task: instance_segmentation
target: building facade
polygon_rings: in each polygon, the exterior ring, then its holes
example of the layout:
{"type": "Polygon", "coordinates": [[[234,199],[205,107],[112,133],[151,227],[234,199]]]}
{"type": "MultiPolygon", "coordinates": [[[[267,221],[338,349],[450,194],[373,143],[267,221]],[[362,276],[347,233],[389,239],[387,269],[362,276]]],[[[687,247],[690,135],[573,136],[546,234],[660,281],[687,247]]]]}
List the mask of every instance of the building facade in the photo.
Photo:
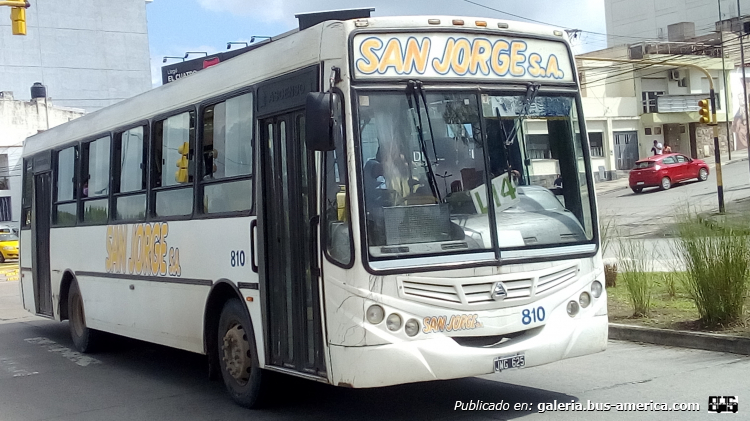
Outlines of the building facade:
{"type": "MultiPolygon", "coordinates": [[[[607,32],[608,47],[648,40],[667,40],[669,35],[669,25],[684,22],[694,22],[694,33],[684,34],[686,38],[711,34],[716,30],[715,22],[738,16],[737,0],[605,0],[605,15],[607,32]],[[719,4],[721,4],[721,18],[719,14],[719,4]]],[[[745,15],[750,13],[750,0],[739,0],[740,12],[745,15]]]]}
{"type": "Polygon", "coordinates": [[[15,100],[12,92],[4,91],[0,93],[0,159],[0,225],[9,225],[17,227],[19,223],[21,203],[22,150],[23,142],[27,137],[35,134],[39,131],[53,127],[84,115],[84,110],[54,106],[51,101],[44,98],[29,100],[15,100]]]}
{"type": "MultiPolygon", "coordinates": [[[[0,13],[0,133],[0,223],[7,222],[17,225],[20,214],[21,182],[21,152],[24,138],[43,130],[149,90],[151,86],[151,74],[146,12],[146,4],[151,0],[71,0],[63,2],[52,0],[33,0],[27,11],[27,36],[12,35],[9,13],[0,13]],[[31,100],[31,87],[38,81],[46,87],[46,98],[31,100]]],[[[3,7],[0,12],[9,10],[3,7]]]]}
{"type": "Polygon", "coordinates": [[[9,13],[0,13],[0,91],[12,91],[17,99],[30,99],[29,90],[33,83],[40,82],[46,86],[48,94],[59,106],[80,108],[90,112],[151,89],[151,75],[145,0],[104,0],[100,1],[80,0],[59,1],[55,0],[33,0],[27,11],[27,36],[14,36],[11,31],[9,13]]]}
{"type": "Polygon", "coordinates": [[[698,101],[709,97],[710,86],[713,82],[718,109],[720,152],[726,153],[729,147],[736,148],[732,141],[727,142],[727,122],[726,101],[731,92],[725,82],[730,71],[722,69],[722,60],[708,55],[679,55],[651,54],[656,50],[650,46],[625,45],[589,53],[578,57],[577,62],[581,78],[583,102],[596,179],[611,179],[617,177],[617,171],[630,170],[638,159],[651,155],[654,141],[671,147],[673,152],[679,152],[694,158],[705,158],[714,155],[713,128],[699,122],[698,101]],[[633,63],[586,60],[585,57],[623,59],[633,59],[633,63]],[[673,65],[674,61],[696,65],[708,70],[711,80],[700,70],[693,67],[673,65]],[[643,47],[638,58],[632,58],[634,47],[643,47]],[[652,65],[653,62],[670,64],[652,65]]]}

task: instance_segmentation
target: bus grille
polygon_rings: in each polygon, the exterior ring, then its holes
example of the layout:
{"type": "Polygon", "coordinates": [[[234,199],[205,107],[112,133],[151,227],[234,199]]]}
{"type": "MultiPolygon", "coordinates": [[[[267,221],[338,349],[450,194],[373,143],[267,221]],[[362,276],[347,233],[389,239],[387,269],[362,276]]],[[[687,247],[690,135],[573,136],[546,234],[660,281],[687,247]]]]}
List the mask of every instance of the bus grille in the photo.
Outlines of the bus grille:
{"type": "Polygon", "coordinates": [[[399,277],[401,296],[412,300],[451,308],[470,309],[499,308],[522,304],[570,283],[577,277],[579,269],[577,264],[534,272],[506,274],[477,278],[426,278],[415,276],[399,277]],[[505,287],[507,294],[506,298],[502,300],[493,300],[491,293],[494,286],[499,280],[505,287]]]}

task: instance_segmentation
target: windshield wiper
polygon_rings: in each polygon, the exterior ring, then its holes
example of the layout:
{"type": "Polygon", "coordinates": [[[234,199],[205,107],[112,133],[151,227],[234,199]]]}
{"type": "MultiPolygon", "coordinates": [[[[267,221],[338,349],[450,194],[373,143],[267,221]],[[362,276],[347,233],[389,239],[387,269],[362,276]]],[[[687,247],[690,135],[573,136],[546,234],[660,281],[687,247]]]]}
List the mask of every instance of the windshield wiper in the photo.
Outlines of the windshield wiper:
{"type": "MultiPolygon", "coordinates": [[[[409,80],[406,89],[406,94],[409,108],[416,114],[416,119],[413,113],[412,116],[417,130],[420,147],[426,166],[428,182],[433,195],[437,198],[438,203],[442,203],[442,198],[438,188],[434,171],[428,154],[422,126],[422,120],[420,108],[420,99],[422,100],[427,113],[427,105],[422,87],[421,81],[409,80]]],[[[429,116],[427,114],[427,120],[432,142],[432,148],[436,161],[437,157],[432,129],[429,116]]]]}
{"type": "MultiPolygon", "coordinates": [[[[529,115],[531,104],[535,99],[542,84],[528,82],[526,92],[521,110],[514,120],[514,124],[511,133],[507,132],[504,124],[502,124],[500,112],[498,107],[495,108],[495,115],[502,130],[505,137],[504,141],[506,161],[506,171],[510,172],[511,168],[508,147],[512,145],[517,139],[519,131],[522,125],[523,120],[529,115]]],[[[525,147],[525,143],[523,144],[519,141],[519,145],[523,145],[525,155],[528,156],[525,147]]]]}
{"type": "MultiPolygon", "coordinates": [[[[503,131],[506,136],[505,144],[508,146],[512,145],[516,138],[521,123],[528,115],[530,111],[530,106],[536,97],[541,84],[528,82],[522,109],[514,121],[514,126],[513,131],[509,134],[505,132],[504,126],[502,125],[503,131]]],[[[499,109],[496,107],[496,116],[499,120],[500,116],[499,109]]]]}

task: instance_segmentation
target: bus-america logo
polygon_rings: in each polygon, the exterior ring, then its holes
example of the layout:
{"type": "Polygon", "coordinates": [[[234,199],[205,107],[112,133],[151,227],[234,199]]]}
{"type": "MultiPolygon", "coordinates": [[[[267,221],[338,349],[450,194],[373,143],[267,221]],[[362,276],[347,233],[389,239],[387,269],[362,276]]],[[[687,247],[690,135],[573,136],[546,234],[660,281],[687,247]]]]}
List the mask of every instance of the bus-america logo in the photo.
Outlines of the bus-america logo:
{"type": "Polygon", "coordinates": [[[425,317],[423,321],[424,326],[423,333],[446,332],[477,329],[482,327],[482,323],[477,320],[478,314],[450,315],[450,319],[446,316],[439,316],[425,317]]]}
{"type": "Polygon", "coordinates": [[[406,75],[427,77],[464,76],[535,80],[552,80],[572,82],[571,67],[566,47],[564,43],[539,40],[510,39],[498,37],[474,37],[434,34],[429,36],[395,35],[390,37],[366,35],[358,35],[355,39],[355,71],[359,77],[392,77],[406,75]]]}
{"type": "Polygon", "coordinates": [[[181,276],[179,248],[168,246],[167,238],[169,233],[169,223],[133,224],[132,229],[128,230],[128,225],[111,225],[107,227],[107,236],[106,240],[107,256],[105,262],[105,268],[108,273],[113,273],[150,276],[181,276]],[[131,241],[129,242],[128,231],[132,231],[131,241]]]}

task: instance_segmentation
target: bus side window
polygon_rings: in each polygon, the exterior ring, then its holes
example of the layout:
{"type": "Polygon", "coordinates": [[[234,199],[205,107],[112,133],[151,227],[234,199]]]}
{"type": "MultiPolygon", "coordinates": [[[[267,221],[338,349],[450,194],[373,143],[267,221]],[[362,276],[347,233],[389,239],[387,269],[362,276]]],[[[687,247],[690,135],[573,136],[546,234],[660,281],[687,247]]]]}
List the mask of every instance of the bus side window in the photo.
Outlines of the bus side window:
{"type": "Polygon", "coordinates": [[[83,159],[81,191],[80,194],[83,209],[82,216],[83,221],[89,223],[106,223],[108,219],[109,188],[110,172],[110,137],[106,136],[83,145],[83,159]]]}
{"type": "Polygon", "coordinates": [[[24,160],[23,188],[22,197],[22,210],[21,229],[31,229],[31,215],[33,199],[33,170],[32,161],[30,160],[24,160]]]}
{"type": "Polygon", "coordinates": [[[76,186],[77,182],[76,175],[76,164],[78,157],[77,145],[58,151],[56,156],[55,177],[55,203],[53,211],[53,223],[58,226],[70,226],[75,225],[77,218],[76,186]]]}
{"type": "Polygon", "coordinates": [[[324,232],[327,254],[330,259],[339,264],[346,266],[351,265],[353,261],[351,231],[351,221],[349,207],[350,198],[349,193],[347,163],[345,148],[345,138],[342,103],[340,95],[334,95],[334,114],[335,122],[333,126],[333,132],[335,149],[325,153],[325,177],[324,208],[323,212],[324,224],[324,232]]]}
{"type": "Polygon", "coordinates": [[[252,181],[253,131],[253,98],[250,92],[207,107],[202,112],[202,163],[200,171],[202,194],[202,204],[201,209],[203,213],[210,214],[245,211],[250,210],[253,204],[252,181]]]}
{"type": "Polygon", "coordinates": [[[113,189],[115,197],[113,217],[118,220],[144,220],[146,213],[146,187],[147,137],[147,126],[140,126],[125,131],[117,136],[115,143],[115,172],[113,189]]]}
{"type": "Polygon", "coordinates": [[[156,191],[154,195],[155,203],[153,209],[155,216],[186,216],[192,214],[193,206],[193,178],[195,171],[195,162],[193,149],[195,136],[194,113],[190,111],[172,116],[165,120],[157,121],[155,125],[153,148],[152,177],[153,186],[156,191]]]}

